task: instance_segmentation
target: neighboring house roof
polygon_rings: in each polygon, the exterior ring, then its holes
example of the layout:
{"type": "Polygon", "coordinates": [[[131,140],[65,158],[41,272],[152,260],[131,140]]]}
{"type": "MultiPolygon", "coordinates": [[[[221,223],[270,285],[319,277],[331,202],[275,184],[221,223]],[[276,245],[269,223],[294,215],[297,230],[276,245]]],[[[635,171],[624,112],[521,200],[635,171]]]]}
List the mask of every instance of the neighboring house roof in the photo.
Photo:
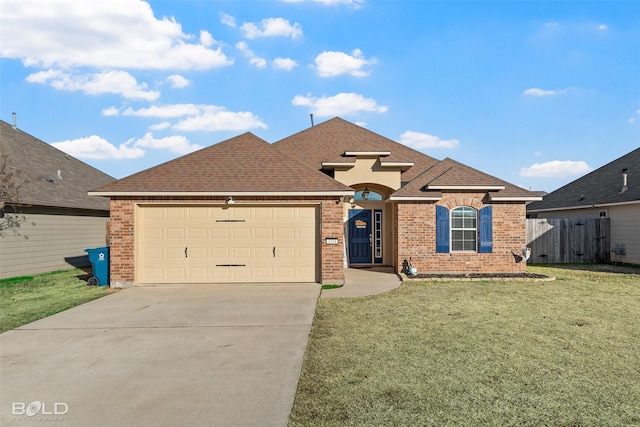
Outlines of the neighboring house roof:
{"type": "Polygon", "coordinates": [[[343,157],[345,152],[370,151],[390,151],[393,162],[404,163],[413,163],[412,167],[402,173],[402,182],[409,182],[425,170],[438,162],[438,160],[420,152],[338,117],[336,117],[283,139],[273,144],[278,149],[316,169],[322,169],[322,163],[353,163],[353,158],[343,157]]]}
{"type": "Polygon", "coordinates": [[[622,204],[640,203],[640,148],[631,152],[550,193],[544,197],[542,201],[532,203],[527,206],[527,212],[536,212],[552,210],[573,209],[622,204]],[[627,180],[626,190],[624,188],[624,177],[625,173],[627,180]]]}
{"type": "Polygon", "coordinates": [[[94,190],[91,194],[114,195],[162,195],[163,193],[193,195],[274,195],[278,194],[295,195],[353,195],[352,189],[336,181],[325,174],[293,159],[275,148],[271,144],[248,132],[243,134],[103,186],[94,190]]]}
{"type": "Polygon", "coordinates": [[[424,172],[414,180],[391,195],[391,200],[416,199],[438,199],[442,197],[442,190],[489,191],[491,201],[516,201],[539,200],[540,197],[533,193],[490,175],[450,159],[446,158],[424,172]]]}
{"type": "Polygon", "coordinates": [[[109,210],[109,200],[105,198],[88,196],[87,192],[91,189],[114,181],[114,178],[38,139],[12,126],[4,121],[0,121],[0,155],[7,157],[7,164],[9,168],[19,171],[22,178],[19,203],[25,205],[71,208],[94,210],[109,210]]]}

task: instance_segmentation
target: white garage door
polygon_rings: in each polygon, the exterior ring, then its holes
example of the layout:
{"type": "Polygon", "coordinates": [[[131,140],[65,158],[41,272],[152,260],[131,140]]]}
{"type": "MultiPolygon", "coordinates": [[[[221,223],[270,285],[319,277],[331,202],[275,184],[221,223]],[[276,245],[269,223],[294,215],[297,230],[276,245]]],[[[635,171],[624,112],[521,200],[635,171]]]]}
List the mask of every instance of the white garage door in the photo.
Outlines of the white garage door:
{"type": "Polygon", "coordinates": [[[178,283],[299,282],[315,282],[317,259],[317,224],[315,207],[280,206],[265,207],[231,206],[227,207],[213,206],[148,206],[139,208],[137,219],[136,267],[137,283],[143,284],[178,283]]]}

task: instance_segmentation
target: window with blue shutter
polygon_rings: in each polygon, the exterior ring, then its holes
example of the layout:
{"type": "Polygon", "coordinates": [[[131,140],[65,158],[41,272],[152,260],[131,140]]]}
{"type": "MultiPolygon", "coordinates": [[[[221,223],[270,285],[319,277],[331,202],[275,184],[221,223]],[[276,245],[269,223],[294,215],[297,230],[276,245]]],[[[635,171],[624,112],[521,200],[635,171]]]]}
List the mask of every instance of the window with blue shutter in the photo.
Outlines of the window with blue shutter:
{"type": "Polygon", "coordinates": [[[488,206],[479,210],[479,244],[478,253],[492,253],[492,206],[488,206]]]}
{"type": "Polygon", "coordinates": [[[450,249],[450,241],[449,243],[450,235],[450,229],[449,209],[443,206],[436,205],[436,253],[449,253],[450,249]]]}

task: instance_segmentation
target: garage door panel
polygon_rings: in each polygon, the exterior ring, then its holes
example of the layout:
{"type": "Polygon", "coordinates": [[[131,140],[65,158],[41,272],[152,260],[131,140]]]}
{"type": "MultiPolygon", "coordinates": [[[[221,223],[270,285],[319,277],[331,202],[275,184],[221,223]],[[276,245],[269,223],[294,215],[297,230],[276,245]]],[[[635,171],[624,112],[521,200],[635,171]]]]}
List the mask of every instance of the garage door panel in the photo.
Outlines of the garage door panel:
{"type": "Polygon", "coordinates": [[[273,239],[274,232],[273,228],[261,227],[257,228],[255,228],[255,233],[254,235],[255,239],[273,239]]]}
{"type": "Polygon", "coordinates": [[[315,242],[315,237],[316,233],[314,228],[302,227],[301,227],[297,229],[298,231],[298,239],[305,241],[315,242]]]}
{"type": "Polygon", "coordinates": [[[294,267],[278,267],[277,270],[277,276],[280,277],[287,279],[293,279],[297,276],[296,274],[296,270],[298,270],[294,267]]]}
{"type": "Polygon", "coordinates": [[[235,248],[231,248],[231,259],[238,262],[239,263],[242,261],[246,261],[251,259],[252,252],[252,248],[250,247],[239,247],[235,248]]]}
{"type": "Polygon", "coordinates": [[[299,208],[291,207],[280,207],[276,209],[276,218],[278,219],[291,220],[296,218],[297,217],[297,213],[300,211],[299,208]]]}
{"type": "Polygon", "coordinates": [[[254,273],[255,276],[257,280],[265,280],[269,281],[271,279],[275,279],[276,277],[274,273],[274,268],[272,267],[256,267],[254,273]]]}
{"type": "Polygon", "coordinates": [[[194,260],[192,259],[199,260],[206,260],[209,258],[208,255],[209,253],[208,248],[204,247],[194,247],[192,246],[188,248],[188,255],[189,261],[194,260]]]}
{"type": "Polygon", "coordinates": [[[292,227],[281,227],[276,229],[276,237],[279,239],[295,239],[296,235],[296,228],[292,227]]]}
{"type": "Polygon", "coordinates": [[[191,207],[187,209],[186,213],[186,217],[190,220],[204,220],[209,218],[210,207],[191,207]]]}
{"type": "Polygon", "coordinates": [[[246,267],[233,266],[235,267],[228,267],[231,273],[231,277],[236,280],[241,281],[251,282],[253,277],[251,269],[252,268],[246,267]]]}
{"type": "Polygon", "coordinates": [[[208,240],[208,229],[206,228],[189,228],[187,231],[188,240],[208,240]]]}
{"type": "Polygon", "coordinates": [[[270,208],[265,208],[261,209],[255,209],[254,212],[254,219],[259,220],[268,220],[271,222],[274,216],[274,209],[270,208]]]}
{"type": "Polygon", "coordinates": [[[221,263],[217,261],[226,261],[230,259],[230,248],[226,247],[222,247],[224,248],[211,248],[211,257],[212,261],[219,263],[221,263]]]}
{"type": "Polygon", "coordinates": [[[243,240],[247,240],[251,239],[251,229],[247,227],[244,227],[240,228],[234,228],[231,230],[233,238],[234,239],[243,240]]]}
{"type": "Polygon", "coordinates": [[[167,267],[166,269],[166,273],[167,279],[176,281],[180,281],[186,278],[187,276],[186,271],[186,267],[167,267]]]}
{"type": "Polygon", "coordinates": [[[186,218],[186,212],[187,208],[179,208],[175,207],[173,208],[163,208],[165,213],[164,218],[168,219],[169,220],[185,220],[186,218]]]}
{"type": "Polygon", "coordinates": [[[188,270],[188,276],[191,281],[200,282],[207,282],[209,277],[209,275],[208,268],[204,267],[190,267],[188,270]]]}
{"type": "Polygon", "coordinates": [[[221,207],[209,206],[173,207],[142,207],[138,215],[141,225],[138,229],[137,254],[138,258],[137,281],[141,283],[229,283],[233,282],[316,281],[317,236],[317,209],[313,207],[295,207],[291,206],[251,207],[243,206],[221,207]],[[274,246],[277,252],[274,258],[274,246]]]}
{"type": "Polygon", "coordinates": [[[217,240],[228,240],[230,235],[230,230],[226,228],[211,228],[210,231],[210,235],[212,239],[217,240]]]}
{"type": "Polygon", "coordinates": [[[165,231],[165,239],[168,240],[179,240],[184,241],[186,236],[185,229],[183,228],[166,228],[165,231]]]}
{"type": "Polygon", "coordinates": [[[258,247],[254,249],[254,258],[262,260],[270,260],[274,258],[273,253],[273,247],[258,247]]]}

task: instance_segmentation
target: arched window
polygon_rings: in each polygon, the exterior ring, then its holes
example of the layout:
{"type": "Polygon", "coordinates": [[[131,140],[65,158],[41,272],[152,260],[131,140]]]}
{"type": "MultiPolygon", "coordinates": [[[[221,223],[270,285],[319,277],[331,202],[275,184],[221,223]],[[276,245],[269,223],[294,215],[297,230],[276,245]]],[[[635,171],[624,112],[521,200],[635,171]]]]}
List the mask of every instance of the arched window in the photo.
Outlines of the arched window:
{"type": "Polygon", "coordinates": [[[477,211],[473,208],[464,206],[462,207],[458,207],[451,210],[451,251],[477,251],[477,211]]]}
{"type": "Polygon", "coordinates": [[[361,200],[378,201],[384,200],[382,194],[376,192],[368,189],[367,187],[365,190],[356,191],[355,193],[354,200],[363,201],[361,200]]]}

